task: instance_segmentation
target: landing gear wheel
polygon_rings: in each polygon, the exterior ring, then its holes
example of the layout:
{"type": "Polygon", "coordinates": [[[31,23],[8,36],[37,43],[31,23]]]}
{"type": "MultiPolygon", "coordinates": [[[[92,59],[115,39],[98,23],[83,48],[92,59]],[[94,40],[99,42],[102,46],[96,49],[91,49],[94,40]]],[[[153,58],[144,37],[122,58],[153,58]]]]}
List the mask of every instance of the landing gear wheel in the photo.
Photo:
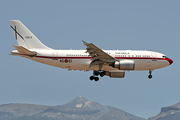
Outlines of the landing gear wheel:
{"type": "Polygon", "coordinates": [[[98,73],[100,72],[96,71],[95,70],[94,75],[98,76],[100,74],[98,73]]]}
{"type": "Polygon", "coordinates": [[[152,75],[149,75],[148,78],[151,79],[152,77],[152,75]]]}
{"type": "Polygon", "coordinates": [[[94,76],[91,76],[90,78],[91,82],[94,78],[94,76]]]}
{"type": "Polygon", "coordinates": [[[95,77],[94,80],[97,81],[100,79],[97,77],[95,77]]]}
{"type": "Polygon", "coordinates": [[[102,78],[104,76],[104,72],[101,72],[100,75],[102,78]]]}

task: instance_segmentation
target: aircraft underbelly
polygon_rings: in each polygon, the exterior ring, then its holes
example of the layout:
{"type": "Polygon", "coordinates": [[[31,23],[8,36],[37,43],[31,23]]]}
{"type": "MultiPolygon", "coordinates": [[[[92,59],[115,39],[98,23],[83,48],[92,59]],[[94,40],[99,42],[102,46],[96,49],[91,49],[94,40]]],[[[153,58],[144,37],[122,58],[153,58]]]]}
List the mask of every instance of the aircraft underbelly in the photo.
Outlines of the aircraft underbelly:
{"type": "Polygon", "coordinates": [[[169,65],[167,61],[161,60],[146,59],[142,59],[144,60],[134,60],[135,62],[135,69],[133,70],[150,70],[157,69],[165,67],[169,65]]]}
{"type": "Polygon", "coordinates": [[[135,69],[133,70],[149,70],[150,68],[149,59],[144,59],[146,60],[142,59],[143,60],[139,59],[141,60],[134,59],[135,65],[135,69]]]}

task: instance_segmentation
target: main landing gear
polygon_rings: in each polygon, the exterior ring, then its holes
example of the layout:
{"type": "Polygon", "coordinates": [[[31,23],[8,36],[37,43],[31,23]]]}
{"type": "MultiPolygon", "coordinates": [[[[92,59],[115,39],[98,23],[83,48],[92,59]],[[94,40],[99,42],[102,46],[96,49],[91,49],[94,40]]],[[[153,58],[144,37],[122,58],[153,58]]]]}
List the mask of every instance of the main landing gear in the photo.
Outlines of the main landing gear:
{"type": "Polygon", "coordinates": [[[99,77],[91,76],[90,78],[91,82],[93,80],[98,81],[99,79],[99,77]]]}
{"type": "Polygon", "coordinates": [[[98,81],[99,79],[100,78],[95,76],[101,75],[99,76],[103,77],[105,74],[104,70],[103,72],[97,71],[93,71],[93,76],[90,77],[91,82],[93,80],[98,81]]]}
{"type": "Polygon", "coordinates": [[[152,77],[151,73],[152,73],[153,70],[149,70],[149,74],[148,78],[151,79],[152,77]]]}

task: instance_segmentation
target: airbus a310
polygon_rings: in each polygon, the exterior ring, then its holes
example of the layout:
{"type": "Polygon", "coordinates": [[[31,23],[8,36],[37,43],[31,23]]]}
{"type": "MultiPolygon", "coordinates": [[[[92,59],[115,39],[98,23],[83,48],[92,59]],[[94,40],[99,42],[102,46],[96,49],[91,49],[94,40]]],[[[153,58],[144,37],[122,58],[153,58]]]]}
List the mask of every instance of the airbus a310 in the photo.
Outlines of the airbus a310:
{"type": "Polygon", "coordinates": [[[92,70],[94,75],[90,76],[90,80],[93,80],[98,81],[100,76],[102,77],[106,75],[112,78],[124,78],[125,74],[125,71],[137,71],[148,70],[149,72],[148,78],[151,80],[152,76],[151,74],[153,70],[165,67],[170,65],[174,62],[164,54],[156,52],[150,51],[125,50],[103,50],[94,45],[94,44],[83,41],[83,43],[86,47],[86,50],[56,50],[48,47],[43,44],[21,21],[17,20],[9,20],[10,26],[12,29],[14,33],[16,39],[18,43],[18,45],[13,45],[16,50],[11,51],[11,55],[15,55],[27,58],[32,60],[38,62],[46,64],[57,67],[64,68],[70,70],[82,70],[87,71],[92,70]]]}

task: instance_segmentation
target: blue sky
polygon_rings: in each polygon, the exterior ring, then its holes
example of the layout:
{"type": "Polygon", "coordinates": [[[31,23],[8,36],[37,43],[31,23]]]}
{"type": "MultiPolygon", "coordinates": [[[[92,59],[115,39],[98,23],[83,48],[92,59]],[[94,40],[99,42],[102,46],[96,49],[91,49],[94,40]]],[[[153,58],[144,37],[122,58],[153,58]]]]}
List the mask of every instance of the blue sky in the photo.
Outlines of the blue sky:
{"type": "Polygon", "coordinates": [[[94,0],[90,1],[84,0],[65,0],[43,1],[32,0],[28,1],[18,0],[3,0],[0,5],[0,11],[1,17],[0,22],[1,26],[0,33],[1,56],[0,69],[1,74],[0,85],[0,104],[15,103],[24,103],[48,105],[61,105],[66,103],[78,96],[83,96],[89,100],[101,103],[105,105],[113,106],[138,116],[146,118],[153,116],[159,113],[161,107],[168,106],[180,102],[180,98],[179,94],[180,90],[179,68],[180,64],[178,61],[180,57],[178,53],[180,49],[180,23],[179,25],[180,18],[179,14],[180,10],[180,0],[175,0],[171,1],[165,0],[161,0],[157,1],[153,0],[149,1],[141,0],[131,0],[127,1],[123,0],[94,0]],[[88,72],[78,71],[68,71],[65,69],[58,68],[35,62],[24,58],[8,55],[14,49],[12,45],[18,45],[7,20],[17,19],[21,21],[46,45],[55,49],[85,49],[81,40],[93,43],[100,48],[104,49],[135,50],[149,50],[164,53],[174,61],[172,65],[165,68],[153,71],[153,80],[147,79],[148,71],[136,71],[126,72],[125,78],[121,79],[111,79],[108,77],[101,78],[99,82],[91,82],[88,77],[92,75],[92,71],[88,72]]]}

